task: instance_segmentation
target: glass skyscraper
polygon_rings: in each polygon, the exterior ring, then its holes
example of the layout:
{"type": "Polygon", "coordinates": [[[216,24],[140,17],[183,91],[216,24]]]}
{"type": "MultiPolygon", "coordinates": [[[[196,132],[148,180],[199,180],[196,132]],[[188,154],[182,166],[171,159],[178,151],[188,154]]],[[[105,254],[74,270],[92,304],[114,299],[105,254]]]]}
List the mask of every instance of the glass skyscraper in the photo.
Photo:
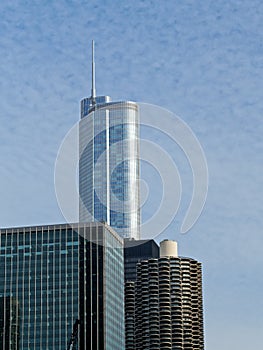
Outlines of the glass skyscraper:
{"type": "Polygon", "coordinates": [[[92,97],[81,100],[81,117],[79,133],[79,149],[80,153],[79,172],[80,214],[80,222],[94,221],[105,222],[109,225],[122,237],[139,239],[140,235],[140,209],[139,186],[139,113],[137,103],[127,101],[119,102],[112,102],[109,96],[92,97]]]}
{"type": "Polygon", "coordinates": [[[98,223],[91,224],[51,225],[47,226],[0,229],[0,308],[1,314],[0,321],[1,349],[30,350],[43,349],[62,350],[66,349],[70,338],[75,320],[80,319],[80,330],[77,344],[74,349],[124,350],[124,283],[123,260],[123,241],[109,226],[98,223]]]}

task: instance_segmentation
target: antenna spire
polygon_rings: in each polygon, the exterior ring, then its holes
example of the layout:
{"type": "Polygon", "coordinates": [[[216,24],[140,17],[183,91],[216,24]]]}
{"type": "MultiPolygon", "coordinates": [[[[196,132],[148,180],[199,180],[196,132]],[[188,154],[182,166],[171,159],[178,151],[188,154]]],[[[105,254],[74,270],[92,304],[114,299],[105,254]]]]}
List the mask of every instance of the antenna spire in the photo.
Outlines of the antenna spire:
{"type": "Polygon", "coordinates": [[[95,102],[96,93],[95,84],[95,57],[94,59],[95,55],[95,49],[94,40],[92,40],[92,84],[91,93],[92,103],[94,106],[95,102]]]}

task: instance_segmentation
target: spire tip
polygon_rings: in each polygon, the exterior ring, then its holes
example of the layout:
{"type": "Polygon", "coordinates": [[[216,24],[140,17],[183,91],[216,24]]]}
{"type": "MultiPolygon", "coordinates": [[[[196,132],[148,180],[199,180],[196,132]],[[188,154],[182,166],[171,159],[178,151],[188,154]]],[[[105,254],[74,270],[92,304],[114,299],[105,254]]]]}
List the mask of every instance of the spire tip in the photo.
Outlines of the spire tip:
{"type": "Polygon", "coordinates": [[[95,84],[95,43],[93,39],[92,41],[92,84],[91,93],[92,103],[94,106],[95,102],[96,93],[95,84]]]}

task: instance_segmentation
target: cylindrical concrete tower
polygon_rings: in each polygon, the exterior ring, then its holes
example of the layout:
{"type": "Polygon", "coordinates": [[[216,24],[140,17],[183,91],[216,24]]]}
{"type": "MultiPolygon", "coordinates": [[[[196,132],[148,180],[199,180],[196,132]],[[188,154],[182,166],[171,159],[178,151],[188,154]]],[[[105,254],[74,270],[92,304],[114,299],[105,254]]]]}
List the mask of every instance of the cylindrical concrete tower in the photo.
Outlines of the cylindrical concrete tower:
{"type": "Polygon", "coordinates": [[[176,241],[171,241],[173,240],[164,239],[160,244],[160,257],[178,257],[178,246],[176,241]]]}

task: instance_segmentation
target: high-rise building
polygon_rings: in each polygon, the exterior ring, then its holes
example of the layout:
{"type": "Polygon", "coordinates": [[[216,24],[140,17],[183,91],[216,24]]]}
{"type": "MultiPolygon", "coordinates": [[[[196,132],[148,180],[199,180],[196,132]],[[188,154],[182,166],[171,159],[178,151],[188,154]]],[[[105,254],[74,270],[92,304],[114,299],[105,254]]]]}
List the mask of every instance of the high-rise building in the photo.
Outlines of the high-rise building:
{"type": "Polygon", "coordinates": [[[94,221],[105,222],[109,225],[122,237],[139,239],[140,235],[139,170],[139,112],[137,103],[128,101],[112,102],[109,96],[96,96],[95,88],[94,47],[93,45],[92,84],[91,97],[81,100],[81,119],[79,129],[79,150],[80,154],[79,169],[79,190],[80,196],[79,217],[81,222],[87,222],[94,221]]]}
{"type": "Polygon", "coordinates": [[[204,350],[203,322],[202,287],[202,275],[201,264],[197,261],[191,258],[179,257],[177,253],[177,246],[176,242],[165,240],[160,244],[160,258],[144,260],[137,264],[137,278],[133,295],[131,289],[127,291],[130,299],[133,297],[135,305],[135,320],[133,329],[130,330],[130,338],[132,335],[132,330],[134,329],[134,345],[133,349],[140,350],[178,349],[183,350],[204,350]]]}
{"type": "Polygon", "coordinates": [[[134,336],[135,332],[135,290],[136,272],[137,264],[142,260],[154,258],[159,258],[159,247],[154,240],[144,240],[124,239],[124,264],[125,286],[125,350],[135,350],[135,340],[134,336]]]}
{"type": "Polygon", "coordinates": [[[69,342],[75,320],[80,319],[78,342],[73,349],[123,350],[125,345],[124,326],[124,284],[123,261],[123,241],[109,226],[99,223],[89,224],[71,224],[0,229],[0,307],[1,311],[0,326],[1,341],[6,345],[0,349],[18,349],[14,344],[19,341],[19,349],[29,350],[34,349],[41,349],[64,350],[69,342]]]}

